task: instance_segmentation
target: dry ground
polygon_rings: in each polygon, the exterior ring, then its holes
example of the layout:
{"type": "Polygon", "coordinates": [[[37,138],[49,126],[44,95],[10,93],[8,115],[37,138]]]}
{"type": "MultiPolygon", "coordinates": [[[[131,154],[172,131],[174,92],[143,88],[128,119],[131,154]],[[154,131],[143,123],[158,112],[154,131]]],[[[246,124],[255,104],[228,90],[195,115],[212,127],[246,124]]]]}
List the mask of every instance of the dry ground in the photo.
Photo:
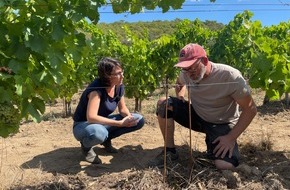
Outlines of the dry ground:
{"type": "MultiPolygon", "coordinates": [[[[204,158],[205,145],[204,140],[204,135],[189,131],[179,126],[176,127],[176,142],[180,157],[178,162],[167,166],[167,170],[146,167],[148,160],[154,158],[162,149],[163,142],[154,112],[157,95],[143,102],[143,114],[146,120],[144,128],[134,133],[124,135],[113,140],[113,145],[119,149],[119,154],[106,154],[101,146],[96,146],[95,150],[103,161],[103,165],[93,165],[83,162],[79,144],[72,135],[72,119],[61,117],[63,109],[61,101],[53,105],[47,105],[47,111],[41,123],[26,122],[21,125],[18,133],[11,137],[4,139],[0,139],[0,189],[112,189],[189,189],[290,189],[290,110],[285,108],[285,104],[278,102],[272,102],[264,106],[262,105],[263,93],[255,90],[254,95],[259,111],[252,123],[239,139],[240,148],[242,155],[241,164],[236,171],[217,171],[210,162],[204,158]],[[189,142],[190,136],[192,140],[189,142]]],[[[134,100],[126,99],[130,109],[133,110],[134,100]]],[[[77,95],[73,102],[73,110],[77,100],[77,95]]]]}

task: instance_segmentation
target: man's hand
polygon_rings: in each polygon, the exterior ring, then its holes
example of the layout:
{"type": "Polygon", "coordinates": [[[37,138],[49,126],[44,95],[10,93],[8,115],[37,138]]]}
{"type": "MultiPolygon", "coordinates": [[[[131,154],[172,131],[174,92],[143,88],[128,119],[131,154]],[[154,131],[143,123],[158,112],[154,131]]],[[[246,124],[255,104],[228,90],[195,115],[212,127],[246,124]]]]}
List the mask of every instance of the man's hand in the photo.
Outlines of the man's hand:
{"type": "Polygon", "coordinates": [[[235,144],[235,140],[232,140],[229,135],[223,135],[225,136],[221,136],[215,139],[212,143],[214,144],[218,143],[213,151],[213,152],[217,158],[218,157],[224,158],[226,155],[228,151],[229,153],[229,158],[233,157],[232,156],[235,144]]]}
{"type": "Polygon", "coordinates": [[[176,97],[184,102],[186,101],[184,97],[185,96],[177,96],[179,97],[176,97]]]}

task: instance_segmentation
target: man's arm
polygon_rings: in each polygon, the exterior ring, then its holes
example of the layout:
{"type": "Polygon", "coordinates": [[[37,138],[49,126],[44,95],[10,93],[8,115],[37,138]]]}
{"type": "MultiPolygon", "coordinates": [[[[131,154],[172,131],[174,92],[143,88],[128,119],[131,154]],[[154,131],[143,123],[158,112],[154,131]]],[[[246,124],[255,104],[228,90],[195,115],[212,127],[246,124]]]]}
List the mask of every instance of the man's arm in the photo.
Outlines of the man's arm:
{"type": "Polygon", "coordinates": [[[184,96],[186,91],[186,87],[181,81],[179,77],[178,77],[176,81],[175,90],[177,99],[178,98],[184,100],[184,96]]]}
{"type": "Polygon", "coordinates": [[[233,128],[227,135],[221,136],[214,140],[212,144],[218,143],[213,152],[214,152],[216,157],[220,156],[223,158],[226,154],[229,150],[229,157],[231,157],[233,152],[234,146],[237,139],[241,134],[248,126],[251,122],[255,116],[257,112],[257,109],[255,104],[251,96],[252,95],[250,95],[243,98],[236,100],[236,101],[239,105],[241,108],[241,114],[237,123],[233,128]]]}
{"type": "Polygon", "coordinates": [[[239,105],[241,109],[241,114],[237,123],[235,127],[230,131],[229,135],[231,138],[236,140],[241,134],[248,126],[251,122],[255,116],[257,112],[257,109],[255,104],[251,96],[247,96],[243,98],[235,101],[239,104],[239,105]]]}

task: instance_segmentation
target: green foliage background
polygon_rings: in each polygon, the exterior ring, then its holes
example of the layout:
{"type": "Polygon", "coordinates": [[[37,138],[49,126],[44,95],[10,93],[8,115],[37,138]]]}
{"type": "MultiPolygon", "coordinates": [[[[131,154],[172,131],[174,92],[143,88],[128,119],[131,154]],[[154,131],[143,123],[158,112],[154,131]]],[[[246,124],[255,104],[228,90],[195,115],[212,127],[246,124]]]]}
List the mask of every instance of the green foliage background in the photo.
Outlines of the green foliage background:
{"type": "MultiPolygon", "coordinates": [[[[178,71],[173,66],[177,61],[179,51],[185,44],[193,42],[203,45],[212,61],[228,64],[239,69],[249,81],[252,88],[260,88],[266,91],[266,95],[271,99],[279,99],[283,93],[290,92],[290,29],[290,21],[281,23],[275,26],[262,27],[260,22],[251,20],[253,13],[246,11],[237,15],[226,25],[210,21],[202,22],[197,19],[192,21],[188,20],[160,21],[149,22],[127,23],[123,21],[111,24],[98,23],[99,18],[98,7],[105,5],[107,1],[97,0],[12,0],[0,2],[0,102],[1,106],[0,115],[0,136],[5,137],[17,132],[21,119],[32,119],[36,122],[40,122],[47,102],[51,102],[57,98],[65,98],[68,103],[74,94],[97,76],[96,63],[101,57],[110,56],[119,59],[123,64],[125,72],[125,85],[132,88],[125,94],[136,99],[135,111],[141,111],[141,102],[164,83],[166,77],[173,83],[178,71]]],[[[165,13],[169,8],[176,9],[180,8],[184,0],[174,1],[163,0],[147,1],[129,1],[111,1],[113,8],[116,13],[128,11],[133,14],[139,12],[144,8],[151,9],[160,6],[165,13]]]]}

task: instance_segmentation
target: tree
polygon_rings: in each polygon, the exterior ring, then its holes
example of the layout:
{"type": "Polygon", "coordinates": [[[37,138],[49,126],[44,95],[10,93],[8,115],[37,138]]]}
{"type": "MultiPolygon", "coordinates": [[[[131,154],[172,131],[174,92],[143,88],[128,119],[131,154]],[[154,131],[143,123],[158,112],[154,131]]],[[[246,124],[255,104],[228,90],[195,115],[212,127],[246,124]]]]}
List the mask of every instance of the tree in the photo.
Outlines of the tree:
{"type": "Polygon", "coordinates": [[[136,0],[118,1],[112,0],[109,2],[104,0],[5,0],[0,2],[0,95],[0,102],[2,110],[0,113],[0,136],[5,137],[17,131],[22,118],[30,118],[37,122],[41,121],[41,115],[45,110],[45,103],[59,97],[70,98],[72,92],[71,87],[75,84],[80,87],[86,80],[83,74],[78,73],[79,65],[83,65],[85,69],[92,60],[89,55],[94,55],[92,52],[97,44],[91,44],[86,35],[79,27],[79,23],[86,22],[97,24],[99,20],[99,15],[98,8],[111,3],[114,12],[119,13],[128,12],[132,14],[138,13],[145,9],[152,10],[157,7],[161,8],[163,13],[167,12],[170,8],[175,9],[180,9],[185,0],[177,0],[173,1],[165,0],[156,0],[148,1],[136,0]],[[79,82],[74,84],[74,80],[79,82]]]}
{"type": "Polygon", "coordinates": [[[267,27],[262,30],[257,34],[257,27],[253,28],[252,33],[252,37],[253,49],[251,53],[252,57],[251,77],[249,81],[251,87],[256,88],[260,88],[266,91],[266,94],[264,100],[264,104],[271,100],[279,100],[284,93],[286,93],[285,99],[287,107],[289,107],[289,100],[288,94],[290,91],[290,54],[289,56],[290,48],[290,35],[289,31],[290,25],[290,21],[286,22],[281,22],[279,25],[267,27]]]}
{"type": "Polygon", "coordinates": [[[251,18],[254,14],[248,11],[244,11],[244,12],[236,15],[233,20],[228,23],[223,29],[218,32],[217,40],[211,50],[210,55],[211,60],[227,64],[239,69],[248,79],[249,75],[248,71],[251,66],[251,56],[250,51],[252,47],[250,40],[250,28],[252,25],[251,18]]]}
{"type": "MultiPolygon", "coordinates": [[[[99,19],[99,15],[98,8],[108,3],[104,0],[36,0],[6,0],[0,2],[0,67],[3,68],[0,73],[0,103],[2,108],[7,107],[6,112],[0,112],[1,121],[0,132],[0,136],[5,137],[17,131],[21,118],[30,116],[34,121],[39,122],[41,119],[41,115],[45,110],[45,102],[55,100],[60,94],[60,86],[65,84],[69,76],[73,74],[78,63],[85,61],[90,49],[91,44],[87,44],[85,34],[78,30],[78,23],[86,19],[93,23],[98,23],[99,19]],[[9,116],[15,116],[15,121],[11,122],[4,120],[9,116]],[[11,107],[11,113],[8,111],[11,107]]],[[[143,8],[152,9],[160,7],[164,13],[171,8],[176,9],[180,8],[184,0],[168,1],[169,0],[137,1],[127,0],[129,1],[111,1],[114,13],[129,12],[133,14],[140,12],[143,8]]]]}

